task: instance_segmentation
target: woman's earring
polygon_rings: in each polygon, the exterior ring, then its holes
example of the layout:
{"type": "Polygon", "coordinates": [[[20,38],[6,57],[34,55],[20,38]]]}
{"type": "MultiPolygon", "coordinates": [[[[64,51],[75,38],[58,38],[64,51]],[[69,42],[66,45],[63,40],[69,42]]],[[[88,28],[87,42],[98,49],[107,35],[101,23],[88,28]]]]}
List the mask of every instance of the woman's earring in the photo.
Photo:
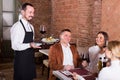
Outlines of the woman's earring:
{"type": "Polygon", "coordinates": [[[106,46],[108,46],[108,39],[106,42],[106,46]]]}

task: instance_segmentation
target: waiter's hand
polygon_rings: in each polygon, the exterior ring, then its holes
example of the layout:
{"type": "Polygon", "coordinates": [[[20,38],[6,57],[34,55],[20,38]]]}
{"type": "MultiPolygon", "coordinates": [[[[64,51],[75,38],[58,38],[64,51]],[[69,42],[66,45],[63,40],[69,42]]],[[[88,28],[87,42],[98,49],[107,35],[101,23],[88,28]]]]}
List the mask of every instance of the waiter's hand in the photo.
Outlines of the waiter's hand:
{"type": "Polygon", "coordinates": [[[38,46],[33,42],[31,42],[30,45],[32,48],[40,48],[42,47],[38,46]]]}

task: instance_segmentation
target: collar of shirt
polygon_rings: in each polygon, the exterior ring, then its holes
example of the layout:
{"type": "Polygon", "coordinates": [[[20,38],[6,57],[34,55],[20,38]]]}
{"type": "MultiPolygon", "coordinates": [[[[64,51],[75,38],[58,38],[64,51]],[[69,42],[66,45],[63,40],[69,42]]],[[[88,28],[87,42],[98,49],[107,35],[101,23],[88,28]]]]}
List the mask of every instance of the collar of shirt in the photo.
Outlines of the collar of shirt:
{"type": "Polygon", "coordinates": [[[62,43],[61,46],[65,48],[70,47],[70,46],[69,42],[67,46],[64,46],[62,43]]]}
{"type": "Polygon", "coordinates": [[[21,19],[23,23],[26,30],[26,31],[31,32],[32,31],[30,27],[31,26],[29,22],[26,20],[22,18],[23,19],[21,19]]]}

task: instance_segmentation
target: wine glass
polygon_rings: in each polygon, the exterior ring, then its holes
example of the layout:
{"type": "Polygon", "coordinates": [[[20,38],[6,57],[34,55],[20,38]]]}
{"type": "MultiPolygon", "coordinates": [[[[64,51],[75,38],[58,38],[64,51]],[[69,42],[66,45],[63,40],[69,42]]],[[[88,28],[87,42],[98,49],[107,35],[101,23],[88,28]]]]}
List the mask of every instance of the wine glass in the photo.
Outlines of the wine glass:
{"type": "Polygon", "coordinates": [[[45,36],[44,34],[46,33],[46,26],[44,25],[40,25],[40,33],[42,34],[42,38],[46,37],[45,36]]]}

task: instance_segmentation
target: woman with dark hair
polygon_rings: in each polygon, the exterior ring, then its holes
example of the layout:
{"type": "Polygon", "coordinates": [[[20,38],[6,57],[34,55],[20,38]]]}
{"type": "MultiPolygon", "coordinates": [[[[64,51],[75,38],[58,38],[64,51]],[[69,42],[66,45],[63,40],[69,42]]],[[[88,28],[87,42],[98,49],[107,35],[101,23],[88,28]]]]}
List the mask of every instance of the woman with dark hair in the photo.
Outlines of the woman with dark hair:
{"type": "MultiPolygon", "coordinates": [[[[105,53],[105,48],[108,42],[108,34],[106,32],[102,31],[101,31],[97,33],[95,45],[89,48],[89,55],[90,63],[88,69],[89,71],[93,73],[97,73],[98,71],[98,69],[97,64],[99,60],[103,63],[106,62],[107,58],[106,60],[105,53]]],[[[101,65],[104,66],[104,64],[101,65]]]]}

